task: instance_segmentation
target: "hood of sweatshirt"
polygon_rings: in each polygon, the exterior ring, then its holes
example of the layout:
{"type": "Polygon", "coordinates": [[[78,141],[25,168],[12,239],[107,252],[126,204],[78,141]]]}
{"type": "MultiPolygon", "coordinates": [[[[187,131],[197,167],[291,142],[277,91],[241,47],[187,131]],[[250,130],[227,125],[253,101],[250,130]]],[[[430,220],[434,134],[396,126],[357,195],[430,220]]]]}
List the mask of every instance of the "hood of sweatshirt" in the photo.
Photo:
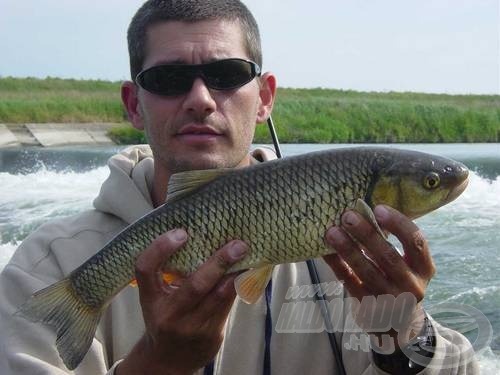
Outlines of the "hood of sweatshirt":
{"type": "Polygon", "coordinates": [[[97,210],[117,216],[128,224],[132,223],[152,210],[153,206],[150,192],[153,185],[154,163],[151,148],[147,145],[140,145],[126,148],[119,153],[111,157],[108,162],[110,173],[108,177],[102,185],[99,194],[92,204],[97,210]]]}

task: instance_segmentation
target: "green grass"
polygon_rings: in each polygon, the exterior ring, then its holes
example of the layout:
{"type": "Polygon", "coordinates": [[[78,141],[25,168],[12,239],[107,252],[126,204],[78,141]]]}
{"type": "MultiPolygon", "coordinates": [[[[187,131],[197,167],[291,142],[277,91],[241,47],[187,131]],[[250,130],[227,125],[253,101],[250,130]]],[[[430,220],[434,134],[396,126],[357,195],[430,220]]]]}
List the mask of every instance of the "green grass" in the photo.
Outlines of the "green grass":
{"type": "Polygon", "coordinates": [[[130,125],[124,125],[122,126],[114,127],[108,131],[108,135],[115,143],[122,144],[143,144],[147,143],[146,136],[145,138],[145,133],[134,128],[130,125]]]}
{"type": "MultiPolygon", "coordinates": [[[[291,142],[316,143],[352,142],[356,143],[403,142],[496,142],[500,140],[500,96],[460,96],[410,93],[365,93],[350,91],[314,89],[310,90],[298,89],[284,89],[279,92],[273,115],[281,139],[291,142]]],[[[265,128],[257,129],[256,141],[261,143],[267,136],[265,128]]]]}
{"type": "MultiPolygon", "coordinates": [[[[423,94],[419,93],[375,93],[322,89],[297,89],[279,88],[273,116],[281,142],[324,143],[432,142],[500,142],[500,96],[423,94]]],[[[123,127],[114,128],[110,134],[116,141],[123,143],[136,143],[145,141],[144,135],[125,124],[126,116],[120,101],[120,82],[84,81],[53,78],[39,79],[0,78],[0,123],[61,122],[111,122],[124,123],[123,127]]],[[[255,142],[270,142],[266,126],[257,126],[255,142]]]]}
{"type": "Polygon", "coordinates": [[[57,123],[72,122],[126,122],[125,114],[120,101],[120,83],[101,81],[88,81],[68,80],[56,78],[39,79],[31,78],[22,79],[16,78],[1,78],[0,83],[0,123],[40,123],[53,122],[57,123]]]}

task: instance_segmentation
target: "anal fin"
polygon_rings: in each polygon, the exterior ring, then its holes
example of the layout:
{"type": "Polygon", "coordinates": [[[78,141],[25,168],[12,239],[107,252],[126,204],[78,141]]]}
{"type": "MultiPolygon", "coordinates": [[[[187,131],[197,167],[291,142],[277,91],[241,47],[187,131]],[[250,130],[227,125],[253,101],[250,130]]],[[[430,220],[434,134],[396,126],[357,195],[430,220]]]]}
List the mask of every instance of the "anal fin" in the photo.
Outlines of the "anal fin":
{"type": "Polygon", "coordinates": [[[271,264],[265,264],[263,266],[246,271],[238,276],[234,281],[235,289],[238,295],[245,303],[250,304],[256,303],[264,291],[271,278],[274,266],[271,264]]]}

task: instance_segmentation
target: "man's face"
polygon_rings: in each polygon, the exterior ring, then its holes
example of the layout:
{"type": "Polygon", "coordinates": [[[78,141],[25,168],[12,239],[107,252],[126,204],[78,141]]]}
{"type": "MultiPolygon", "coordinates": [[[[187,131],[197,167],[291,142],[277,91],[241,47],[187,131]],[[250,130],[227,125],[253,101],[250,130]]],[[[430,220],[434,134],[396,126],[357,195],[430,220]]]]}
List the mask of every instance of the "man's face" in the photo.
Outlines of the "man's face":
{"type": "MultiPolygon", "coordinates": [[[[137,88],[137,119],[133,122],[135,127],[144,128],[155,157],[155,168],[161,168],[166,175],[185,170],[231,167],[248,164],[248,151],[253,138],[256,121],[262,121],[262,99],[258,78],[237,89],[220,91],[207,88],[201,78],[196,78],[190,92],[181,95],[168,97],[152,94],[141,88],[137,88]]],[[[227,58],[238,58],[249,59],[244,47],[242,32],[239,25],[233,22],[213,20],[192,23],[176,22],[164,22],[153,26],[148,29],[146,56],[143,69],[166,63],[199,64],[227,58]]]]}

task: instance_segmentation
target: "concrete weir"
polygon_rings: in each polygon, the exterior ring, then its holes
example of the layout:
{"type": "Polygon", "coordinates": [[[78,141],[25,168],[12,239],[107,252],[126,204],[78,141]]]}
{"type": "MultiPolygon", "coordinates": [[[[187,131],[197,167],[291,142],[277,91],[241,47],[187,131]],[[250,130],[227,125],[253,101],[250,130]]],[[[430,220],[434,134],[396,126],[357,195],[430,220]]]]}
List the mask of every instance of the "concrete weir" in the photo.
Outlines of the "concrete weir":
{"type": "Polygon", "coordinates": [[[0,124],[0,147],[11,146],[17,146],[21,144],[19,140],[14,134],[6,125],[2,124],[0,124]]]}
{"type": "Polygon", "coordinates": [[[41,123],[37,124],[0,124],[0,147],[25,146],[37,146],[48,147],[70,145],[93,144],[97,145],[102,144],[113,144],[112,140],[107,136],[107,131],[111,128],[118,125],[113,123],[70,123],[66,124],[54,123],[41,123]]]}

